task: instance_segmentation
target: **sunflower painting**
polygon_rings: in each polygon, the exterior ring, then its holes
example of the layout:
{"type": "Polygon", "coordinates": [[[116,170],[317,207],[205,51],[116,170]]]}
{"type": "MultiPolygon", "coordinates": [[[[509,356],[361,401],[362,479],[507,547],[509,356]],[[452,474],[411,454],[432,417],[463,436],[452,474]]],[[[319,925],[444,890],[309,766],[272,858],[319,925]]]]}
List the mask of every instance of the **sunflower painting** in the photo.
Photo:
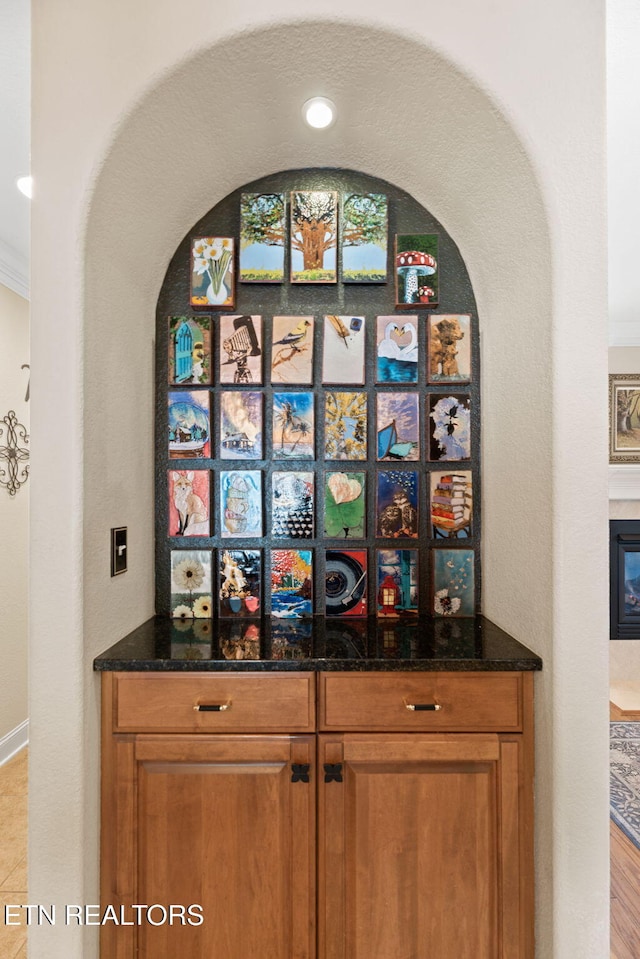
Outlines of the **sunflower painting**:
{"type": "Polygon", "coordinates": [[[206,550],[171,550],[171,617],[177,620],[209,619],[213,616],[211,553],[206,550]]]}

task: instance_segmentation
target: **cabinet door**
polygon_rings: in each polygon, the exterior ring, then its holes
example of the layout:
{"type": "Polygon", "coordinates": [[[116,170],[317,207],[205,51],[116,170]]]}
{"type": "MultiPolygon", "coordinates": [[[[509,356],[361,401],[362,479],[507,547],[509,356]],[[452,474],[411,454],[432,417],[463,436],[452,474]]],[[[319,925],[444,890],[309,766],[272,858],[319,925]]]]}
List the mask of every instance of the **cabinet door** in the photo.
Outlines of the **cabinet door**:
{"type": "MultiPolygon", "coordinates": [[[[129,833],[130,849],[137,848],[137,857],[126,852],[128,843],[121,838],[125,859],[116,870],[119,888],[112,892],[126,903],[173,905],[201,904],[204,918],[202,925],[183,925],[181,919],[156,925],[144,922],[133,930],[106,931],[102,957],[128,956],[140,959],[251,959],[312,959],[315,953],[315,826],[314,737],[258,736],[140,736],[120,744],[132,764],[128,790],[114,795],[119,808],[119,828],[129,833]],[[308,770],[293,770],[293,764],[304,764],[308,770]]],[[[159,909],[150,914],[156,923],[163,916],[159,909]]]]}
{"type": "Polygon", "coordinates": [[[520,740],[488,734],[427,735],[329,734],[320,736],[319,867],[319,959],[520,959],[528,953],[521,922],[519,791],[520,740]]]}

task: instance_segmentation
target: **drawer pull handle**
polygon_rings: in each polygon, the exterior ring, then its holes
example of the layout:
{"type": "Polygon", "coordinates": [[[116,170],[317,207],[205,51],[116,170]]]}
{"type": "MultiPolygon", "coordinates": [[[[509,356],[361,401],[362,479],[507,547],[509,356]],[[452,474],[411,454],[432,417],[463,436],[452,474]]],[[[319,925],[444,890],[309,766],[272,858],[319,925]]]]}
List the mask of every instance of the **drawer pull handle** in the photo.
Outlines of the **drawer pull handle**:
{"type": "Polygon", "coordinates": [[[442,705],[433,703],[421,704],[410,704],[405,702],[406,708],[411,711],[438,711],[442,709],[442,705]]]}
{"type": "Polygon", "coordinates": [[[193,706],[194,711],[220,712],[225,711],[231,708],[231,702],[220,704],[197,704],[193,706]]]}

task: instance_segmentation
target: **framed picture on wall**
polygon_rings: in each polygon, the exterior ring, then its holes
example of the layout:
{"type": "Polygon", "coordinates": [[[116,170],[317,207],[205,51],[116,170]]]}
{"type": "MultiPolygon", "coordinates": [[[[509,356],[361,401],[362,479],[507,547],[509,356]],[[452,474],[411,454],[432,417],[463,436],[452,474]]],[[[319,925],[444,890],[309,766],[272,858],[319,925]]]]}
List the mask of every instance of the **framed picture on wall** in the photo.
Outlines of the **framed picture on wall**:
{"type": "Polygon", "coordinates": [[[610,430],[609,463],[640,463],[640,374],[609,374],[609,408],[610,430]]]}

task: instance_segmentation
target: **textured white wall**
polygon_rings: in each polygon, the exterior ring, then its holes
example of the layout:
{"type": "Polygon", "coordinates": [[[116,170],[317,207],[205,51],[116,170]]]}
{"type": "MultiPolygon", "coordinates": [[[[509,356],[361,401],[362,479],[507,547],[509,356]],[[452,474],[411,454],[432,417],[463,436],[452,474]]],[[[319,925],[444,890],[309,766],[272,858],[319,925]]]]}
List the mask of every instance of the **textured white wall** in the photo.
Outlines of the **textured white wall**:
{"type": "MultiPolygon", "coordinates": [[[[615,374],[627,373],[640,375],[640,346],[619,346],[615,347],[610,347],[608,351],[609,363],[609,374],[615,374]]],[[[640,315],[635,323],[640,331],[640,315]]],[[[640,213],[640,201],[637,208],[640,213]]]]}
{"type": "MultiPolygon", "coordinates": [[[[30,480],[14,496],[10,496],[5,488],[0,486],[0,606],[2,612],[2,624],[0,628],[0,654],[2,661],[0,672],[0,741],[27,719],[27,657],[28,635],[27,615],[28,593],[28,518],[30,480]]],[[[30,371],[21,369],[22,365],[29,363],[29,304],[24,298],[0,284],[0,431],[0,446],[5,446],[7,438],[7,429],[1,420],[11,409],[15,412],[19,422],[29,428],[29,405],[25,400],[30,371]]]]}
{"type": "Polygon", "coordinates": [[[640,4],[635,0],[607,0],[607,107],[609,278],[610,343],[619,346],[640,345],[640,276],[637,267],[637,225],[640,208],[640,184],[637,173],[640,162],[640,62],[638,56],[640,45],[640,4]]]}
{"type": "MultiPolygon", "coordinates": [[[[35,901],[94,901],[97,884],[98,694],[90,663],[94,654],[153,613],[152,384],[155,301],[169,258],[189,226],[226,193],[251,179],[280,169],[316,165],[351,167],[386,179],[407,190],[436,215],[459,244],[474,285],[482,324],[484,487],[484,611],[545,657],[545,670],[538,678],[538,957],[601,959],[608,949],[606,599],[584,585],[606,578],[606,401],[594,385],[606,375],[606,301],[602,282],[593,283],[593,246],[605,247],[603,144],[604,131],[603,9],[597,0],[496,0],[490,5],[463,0],[453,7],[426,0],[392,9],[380,0],[319,0],[309,21],[292,0],[235,4],[192,0],[187,11],[170,0],[136,6],[102,0],[35,0],[33,169],[39,186],[34,213],[33,283],[34,363],[45,400],[33,410],[40,482],[33,489],[31,898],[35,901]],[[301,101],[318,92],[334,98],[341,112],[336,126],[323,135],[302,128],[301,101]],[[108,576],[108,528],[123,524],[130,530],[130,571],[113,581],[108,576]]],[[[32,928],[31,945],[52,959],[96,956],[95,935],[32,928]]]]}

